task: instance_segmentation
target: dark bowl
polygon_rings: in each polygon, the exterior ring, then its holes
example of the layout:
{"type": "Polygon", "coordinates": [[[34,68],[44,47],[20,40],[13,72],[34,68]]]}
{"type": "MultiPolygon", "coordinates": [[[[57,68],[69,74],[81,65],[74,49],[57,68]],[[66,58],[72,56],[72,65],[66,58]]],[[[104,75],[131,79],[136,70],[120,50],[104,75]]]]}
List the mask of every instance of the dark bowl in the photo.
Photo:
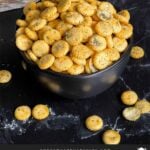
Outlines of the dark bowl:
{"type": "Polygon", "coordinates": [[[20,52],[25,64],[26,64],[27,70],[31,75],[32,77],[36,79],[45,87],[51,91],[60,95],[67,98],[74,99],[78,99],[90,97],[94,96],[101,93],[106,90],[114,84],[124,70],[129,59],[129,55],[133,39],[132,37],[130,40],[128,40],[129,45],[121,56],[120,60],[119,60],[112,65],[105,69],[92,74],[87,74],[79,75],[75,76],[66,74],[58,73],[54,72],[50,70],[40,70],[37,65],[28,60],[23,53],[24,52],[20,52]]]}

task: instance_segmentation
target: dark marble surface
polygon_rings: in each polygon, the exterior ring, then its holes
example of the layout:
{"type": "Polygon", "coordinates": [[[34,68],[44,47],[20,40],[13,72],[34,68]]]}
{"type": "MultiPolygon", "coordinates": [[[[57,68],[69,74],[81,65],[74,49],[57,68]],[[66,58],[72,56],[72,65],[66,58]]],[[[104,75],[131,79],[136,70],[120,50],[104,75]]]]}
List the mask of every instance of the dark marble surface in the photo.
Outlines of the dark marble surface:
{"type": "Polygon", "coordinates": [[[83,100],[68,100],[43,90],[22,68],[19,55],[14,43],[15,25],[15,20],[21,15],[19,10],[11,11],[6,13],[0,13],[0,69],[9,69],[13,75],[12,81],[8,84],[4,85],[0,85],[0,143],[40,143],[59,144],[78,143],[98,144],[102,143],[101,138],[102,134],[106,129],[111,128],[118,130],[122,136],[122,144],[150,144],[150,114],[144,115],[135,123],[124,120],[121,114],[122,111],[126,106],[121,103],[119,97],[121,92],[127,89],[132,89],[136,91],[141,99],[144,98],[150,99],[150,53],[149,49],[150,45],[150,0],[114,0],[112,1],[119,9],[126,9],[130,10],[132,16],[131,20],[134,25],[134,45],[141,45],[145,50],[145,58],[138,60],[130,60],[124,72],[118,81],[107,91],[95,97],[83,100]],[[13,119],[13,110],[19,105],[26,104],[32,107],[39,103],[49,104],[53,110],[53,116],[42,122],[38,122],[32,119],[26,122],[19,122],[13,119]],[[84,119],[91,114],[98,114],[104,119],[105,127],[100,132],[92,133],[86,130],[84,126],[84,119]]]}

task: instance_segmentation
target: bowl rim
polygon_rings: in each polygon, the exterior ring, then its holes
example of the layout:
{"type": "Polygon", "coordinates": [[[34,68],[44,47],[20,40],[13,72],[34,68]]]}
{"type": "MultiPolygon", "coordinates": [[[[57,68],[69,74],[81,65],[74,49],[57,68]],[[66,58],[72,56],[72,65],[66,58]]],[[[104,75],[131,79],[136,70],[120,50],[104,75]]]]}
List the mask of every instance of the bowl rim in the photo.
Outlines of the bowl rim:
{"type": "Polygon", "coordinates": [[[91,74],[87,74],[73,75],[66,74],[57,72],[55,72],[49,69],[50,70],[43,70],[39,69],[37,65],[33,62],[27,59],[25,55],[24,56],[24,52],[19,50],[20,54],[21,54],[25,61],[26,62],[33,67],[35,68],[33,69],[36,69],[41,72],[49,74],[49,73],[54,75],[57,76],[61,77],[74,78],[88,78],[96,76],[99,74],[102,74],[106,72],[121,63],[124,58],[127,57],[128,53],[129,54],[131,47],[133,43],[133,35],[129,40],[128,38],[129,43],[128,41],[128,45],[127,47],[121,56],[121,57],[118,61],[114,62],[111,66],[109,66],[106,68],[102,70],[100,70],[96,72],[91,74]]]}

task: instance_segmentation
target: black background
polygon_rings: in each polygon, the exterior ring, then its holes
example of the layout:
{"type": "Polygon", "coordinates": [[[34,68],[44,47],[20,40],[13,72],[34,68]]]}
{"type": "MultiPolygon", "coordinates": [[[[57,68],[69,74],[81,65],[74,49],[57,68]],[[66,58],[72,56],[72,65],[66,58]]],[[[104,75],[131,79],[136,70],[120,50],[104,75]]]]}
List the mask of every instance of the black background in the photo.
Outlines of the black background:
{"type": "Polygon", "coordinates": [[[17,10],[1,13],[0,14],[0,69],[7,69],[11,71],[13,76],[12,81],[8,84],[4,85],[0,85],[0,143],[30,143],[65,144],[73,143],[77,144],[81,144],[85,143],[90,144],[98,144],[102,143],[101,138],[103,132],[108,128],[113,128],[117,117],[119,117],[117,125],[115,129],[125,129],[120,131],[122,138],[121,144],[150,144],[150,115],[145,115],[141,117],[141,119],[134,123],[124,120],[121,114],[122,111],[126,106],[121,103],[119,97],[121,92],[130,88],[136,91],[141,99],[144,98],[150,99],[150,49],[149,51],[150,43],[150,0],[112,0],[112,1],[118,9],[128,9],[131,13],[131,21],[134,26],[134,44],[142,46],[145,50],[145,58],[138,60],[133,60],[131,59],[122,76],[109,90],[97,96],[83,100],[73,100],[65,99],[54,94],[48,92],[41,88],[39,84],[34,81],[22,68],[20,56],[15,46],[15,20],[22,16],[22,10],[17,10]],[[17,106],[26,104],[32,107],[39,103],[48,104],[56,114],[42,122],[38,122],[32,119],[25,123],[15,121],[13,117],[13,111],[17,106]],[[84,123],[85,118],[92,114],[98,114],[103,118],[106,125],[103,130],[98,133],[92,133],[86,130],[84,123]],[[13,129],[5,125],[7,124],[12,125],[14,121],[18,126],[13,129]],[[24,130],[23,134],[18,130],[24,130]]]}

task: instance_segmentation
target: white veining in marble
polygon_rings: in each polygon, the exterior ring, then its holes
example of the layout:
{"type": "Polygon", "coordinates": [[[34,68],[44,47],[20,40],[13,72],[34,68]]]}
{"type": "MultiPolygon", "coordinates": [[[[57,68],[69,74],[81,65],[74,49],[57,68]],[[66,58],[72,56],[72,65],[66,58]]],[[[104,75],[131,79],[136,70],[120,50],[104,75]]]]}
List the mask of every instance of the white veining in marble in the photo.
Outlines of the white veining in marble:
{"type": "Polygon", "coordinates": [[[130,70],[133,68],[137,67],[139,69],[150,69],[150,63],[145,63],[147,64],[135,64],[129,65],[126,67],[129,71],[130,70]]]}
{"type": "Polygon", "coordinates": [[[131,88],[130,87],[126,82],[123,77],[120,76],[119,78],[122,82],[126,88],[130,90],[131,88]]]}
{"type": "MultiPolygon", "coordinates": [[[[141,40],[136,41],[135,45],[139,44],[141,42],[147,38],[150,37],[149,33],[148,35],[145,36],[140,39],[141,40]]],[[[146,33],[148,30],[145,30],[146,33]]]]}
{"type": "Polygon", "coordinates": [[[150,64],[139,64],[139,67],[145,68],[149,68],[150,66],[150,64]]]}

